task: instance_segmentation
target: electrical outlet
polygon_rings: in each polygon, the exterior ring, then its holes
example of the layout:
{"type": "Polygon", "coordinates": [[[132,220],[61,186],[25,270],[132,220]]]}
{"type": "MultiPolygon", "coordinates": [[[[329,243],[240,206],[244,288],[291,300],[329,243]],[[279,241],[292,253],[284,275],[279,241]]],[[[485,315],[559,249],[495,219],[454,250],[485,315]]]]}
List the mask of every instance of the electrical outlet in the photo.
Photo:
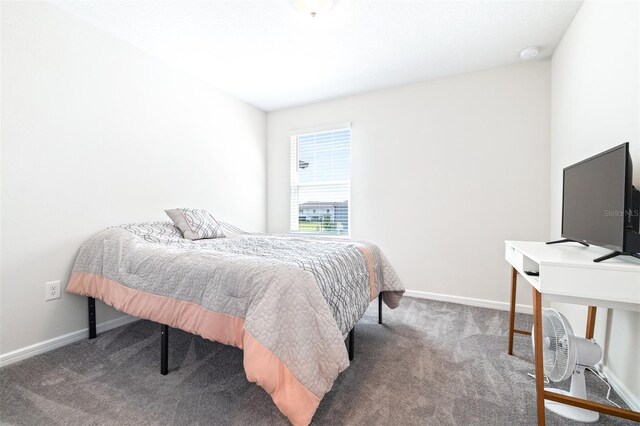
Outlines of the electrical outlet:
{"type": "Polygon", "coordinates": [[[51,281],[53,282],[49,282],[45,283],[45,300],[47,301],[55,299],[60,299],[61,295],[60,289],[61,281],[51,281]]]}

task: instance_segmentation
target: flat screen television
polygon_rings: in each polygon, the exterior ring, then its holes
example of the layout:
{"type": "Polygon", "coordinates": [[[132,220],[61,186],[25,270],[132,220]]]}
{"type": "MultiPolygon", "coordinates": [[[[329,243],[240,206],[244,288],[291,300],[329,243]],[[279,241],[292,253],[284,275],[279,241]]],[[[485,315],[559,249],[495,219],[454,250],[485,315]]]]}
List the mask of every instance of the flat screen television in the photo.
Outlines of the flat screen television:
{"type": "Polygon", "coordinates": [[[629,143],[625,143],[567,167],[563,171],[562,234],[564,239],[556,242],[574,241],[586,245],[592,244],[613,250],[610,254],[593,260],[597,262],[619,255],[629,255],[640,258],[640,239],[639,228],[640,192],[632,186],[633,172],[632,162],[629,150],[629,143]]]}

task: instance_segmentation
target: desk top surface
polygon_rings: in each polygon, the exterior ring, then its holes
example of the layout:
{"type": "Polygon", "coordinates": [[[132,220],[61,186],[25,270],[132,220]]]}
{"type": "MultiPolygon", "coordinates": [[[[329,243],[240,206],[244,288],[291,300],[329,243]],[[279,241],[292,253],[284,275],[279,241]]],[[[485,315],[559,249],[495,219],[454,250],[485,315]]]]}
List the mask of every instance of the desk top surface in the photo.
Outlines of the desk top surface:
{"type": "Polygon", "coordinates": [[[574,242],[550,245],[543,242],[527,241],[505,241],[506,244],[511,246],[538,264],[576,266],[587,268],[614,270],[627,270],[631,272],[640,272],[640,260],[630,256],[620,256],[601,262],[592,262],[596,258],[611,252],[611,250],[593,246],[586,247],[574,242]]]}
{"type": "Polygon", "coordinates": [[[628,310],[640,312],[640,260],[629,256],[619,257],[596,263],[594,259],[610,252],[609,250],[598,247],[585,247],[576,243],[568,243],[548,245],[543,242],[521,241],[505,241],[505,258],[520,274],[524,279],[546,297],[563,302],[628,310]],[[525,273],[528,268],[539,271],[539,276],[531,276],[525,273]]]}

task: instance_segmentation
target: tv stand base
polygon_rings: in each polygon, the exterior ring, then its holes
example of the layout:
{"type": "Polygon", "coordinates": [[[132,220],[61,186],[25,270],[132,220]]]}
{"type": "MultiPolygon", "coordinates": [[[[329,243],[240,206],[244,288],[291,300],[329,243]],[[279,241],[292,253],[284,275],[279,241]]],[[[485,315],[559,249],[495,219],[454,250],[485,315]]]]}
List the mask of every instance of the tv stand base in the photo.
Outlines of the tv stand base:
{"type": "Polygon", "coordinates": [[[546,242],[546,244],[550,245],[553,244],[557,244],[569,242],[576,242],[586,247],[590,246],[587,243],[575,240],[567,239],[560,239],[562,240],[558,240],[546,242]]]}
{"type": "Polygon", "coordinates": [[[617,251],[614,251],[608,254],[597,258],[592,261],[596,262],[600,262],[619,256],[631,256],[640,259],[640,254],[636,253],[625,253],[617,251]]]}

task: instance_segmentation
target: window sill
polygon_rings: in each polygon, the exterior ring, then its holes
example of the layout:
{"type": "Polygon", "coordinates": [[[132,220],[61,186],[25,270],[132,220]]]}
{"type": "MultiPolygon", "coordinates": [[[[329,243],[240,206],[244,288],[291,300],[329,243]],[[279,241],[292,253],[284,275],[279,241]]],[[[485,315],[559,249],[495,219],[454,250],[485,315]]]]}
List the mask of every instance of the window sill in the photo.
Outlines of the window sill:
{"type": "Polygon", "coordinates": [[[342,238],[343,239],[351,239],[351,237],[350,233],[344,234],[335,234],[321,233],[303,232],[289,231],[290,235],[302,236],[321,237],[325,237],[338,239],[342,238]]]}

